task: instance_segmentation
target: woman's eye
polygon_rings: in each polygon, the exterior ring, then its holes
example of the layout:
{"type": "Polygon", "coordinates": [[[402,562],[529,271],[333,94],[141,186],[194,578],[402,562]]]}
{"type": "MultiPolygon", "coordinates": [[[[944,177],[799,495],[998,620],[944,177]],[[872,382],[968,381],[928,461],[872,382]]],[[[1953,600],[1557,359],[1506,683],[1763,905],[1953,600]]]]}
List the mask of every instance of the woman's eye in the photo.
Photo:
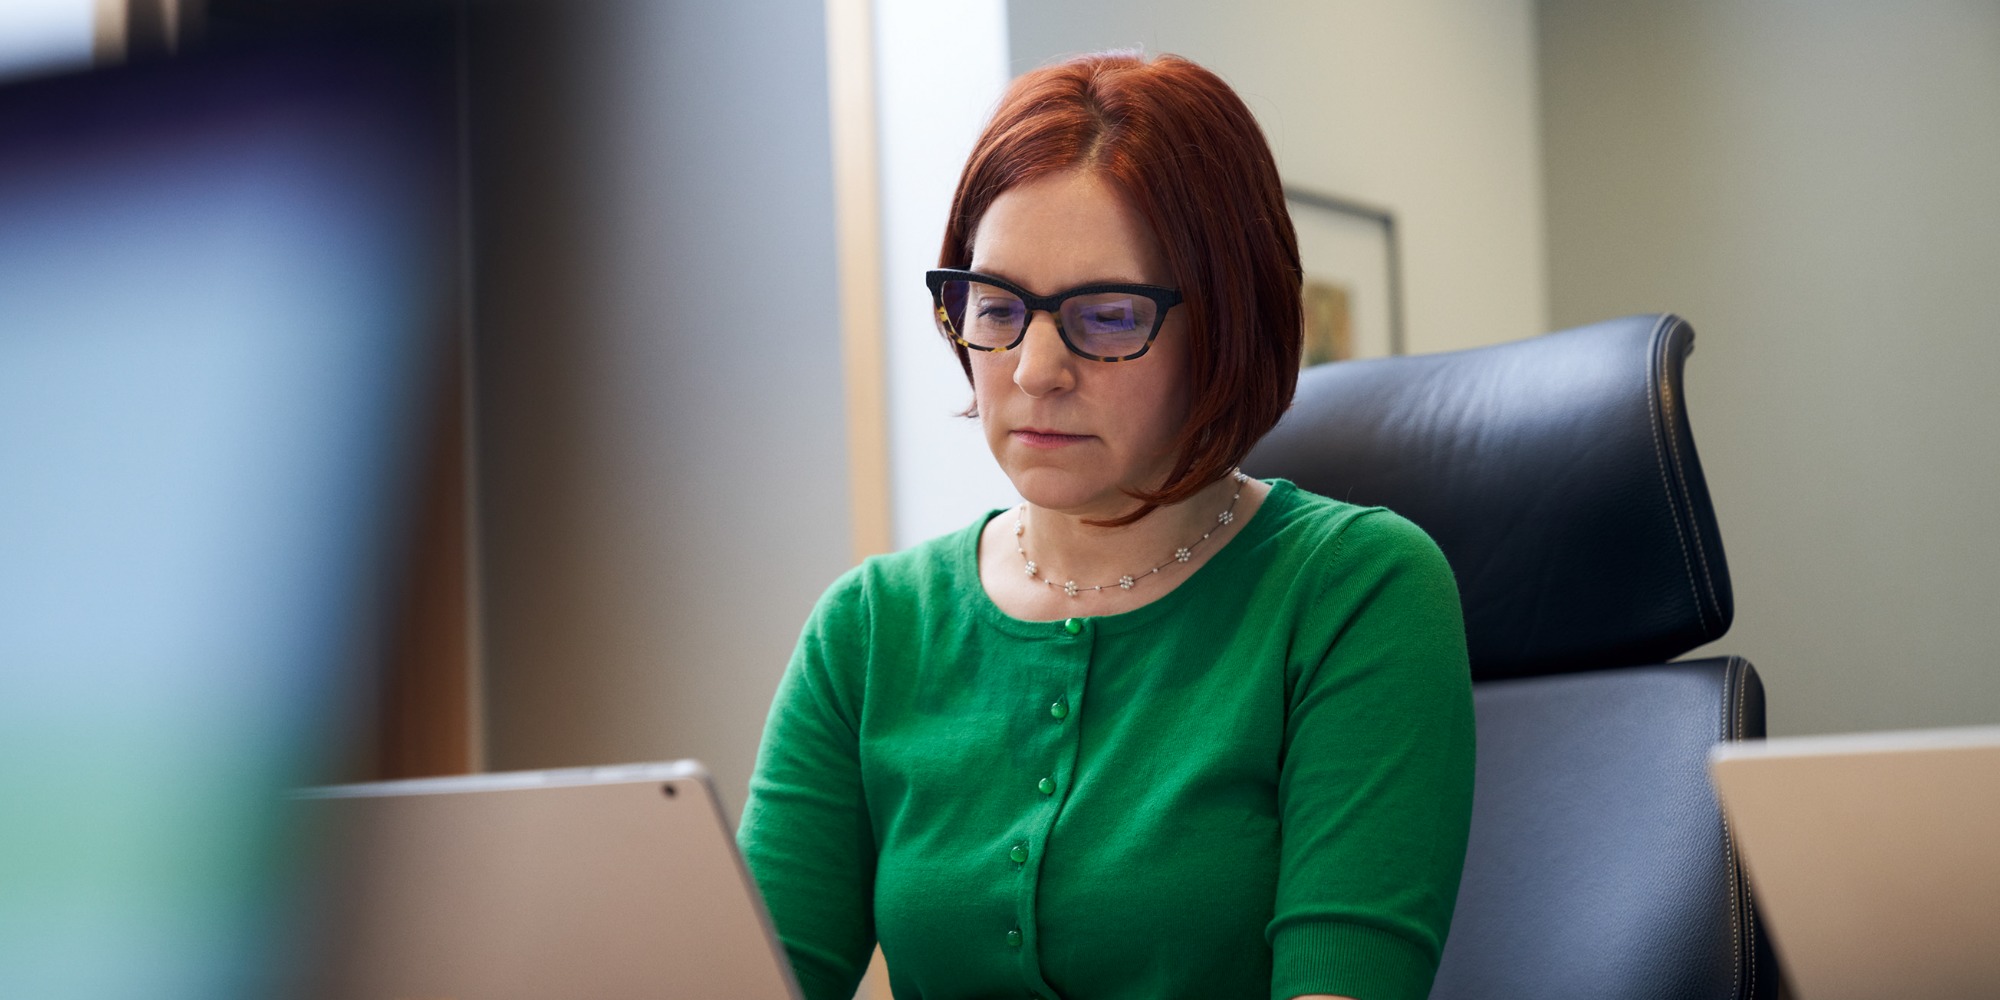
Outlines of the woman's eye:
{"type": "Polygon", "coordinates": [[[1106,304],[1089,307],[1085,310],[1082,318],[1086,331],[1090,333],[1109,333],[1128,332],[1134,328],[1134,313],[1128,304],[1106,304]]]}
{"type": "Polygon", "coordinates": [[[975,312],[977,319],[986,322],[1010,322],[1018,319],[1020,312],[1020,302],[997,301],[999,302],[981,302],[975,312]]]}

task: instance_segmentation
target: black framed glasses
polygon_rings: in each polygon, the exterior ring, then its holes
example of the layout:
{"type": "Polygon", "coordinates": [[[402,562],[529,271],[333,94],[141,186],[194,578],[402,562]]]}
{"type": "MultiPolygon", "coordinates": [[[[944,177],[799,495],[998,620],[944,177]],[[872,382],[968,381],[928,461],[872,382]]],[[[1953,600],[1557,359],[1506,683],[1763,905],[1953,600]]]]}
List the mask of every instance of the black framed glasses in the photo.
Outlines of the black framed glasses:
{"type": "Polygon", "coordinates": [[[1087,359],[1105,362],[1130,361],[1145,354],[1162,327],[1167,311],[1184,300],[1178,290],[1143,284],[1101,283],[1084,285],[1049,296],[1037,296],[1003,279],[970,271],[945,269],[928,271],[927,282],[933,296],[936,321],[942,334],[968,349],[1002,353],[1021,344],[1034,312],[1048,312],[1054,317],[1060,338],[1071,352],[1087,359]]]}

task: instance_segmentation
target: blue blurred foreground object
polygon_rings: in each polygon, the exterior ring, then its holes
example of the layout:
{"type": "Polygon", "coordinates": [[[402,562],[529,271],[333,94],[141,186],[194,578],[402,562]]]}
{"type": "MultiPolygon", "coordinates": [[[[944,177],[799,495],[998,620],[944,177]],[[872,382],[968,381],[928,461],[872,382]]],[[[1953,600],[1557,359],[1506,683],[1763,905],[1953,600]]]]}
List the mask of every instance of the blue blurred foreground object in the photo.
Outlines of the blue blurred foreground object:
{"type": "Polygon", "coordinates": [[[413,42],[396,52],[349,41],[163,62],[0,89],[0,998],[178,998],[265,996],[292,950],[282,789],[324,776],[358,675],[374,667],[385,558],[396,539],[419,389],[436,364],[453,305],[450,122],[436,107],[438,72],[413,42]]]}

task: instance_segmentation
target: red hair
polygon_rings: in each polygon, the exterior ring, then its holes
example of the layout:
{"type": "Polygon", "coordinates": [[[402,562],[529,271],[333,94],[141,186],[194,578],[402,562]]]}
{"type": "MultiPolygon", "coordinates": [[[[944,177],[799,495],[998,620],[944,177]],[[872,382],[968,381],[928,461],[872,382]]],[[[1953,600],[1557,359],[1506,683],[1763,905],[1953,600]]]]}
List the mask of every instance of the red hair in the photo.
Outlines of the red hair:
{"type": "MultiPolygon", "coordinates": [[[[969,268],[977,224],[1002,192],[1045,176],[1079,169],[1093,171],[1117,188],[1154,231],[1186,311],[1189,414],[1175,442],[1176,459],[1166,481],[1156,491],[1127,491],[1142,507],[1103,526],[1130,524],[1161,506],[1185,501],[1232,470],[1290,406],[1302,351],[1301,268],[1296,238],[1269,145],[1246,105],[1219,77],[1185,58],[1163,54],[1150,62],[1135,54],[1102,52],[1030,71],[1012,83],[968,159],[955,193],[940,252],[939,267],[969,268]]],[[[965,348],[953,345],[970,381],[970,360],[965,348]]]]}

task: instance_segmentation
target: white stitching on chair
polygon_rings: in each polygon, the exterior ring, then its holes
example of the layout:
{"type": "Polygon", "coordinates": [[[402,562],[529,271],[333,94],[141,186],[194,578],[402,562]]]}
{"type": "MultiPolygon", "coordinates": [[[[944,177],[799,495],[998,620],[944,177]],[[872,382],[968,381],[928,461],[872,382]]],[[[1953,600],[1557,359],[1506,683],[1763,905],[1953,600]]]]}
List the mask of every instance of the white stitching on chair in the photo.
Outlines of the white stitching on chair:
{"type": "MultiPolygon", "coordinates": [[[[1678,436],[1669,432],[1665,437],[1674,456],[1674,471],[1679,483],[1683,506],[1689,513],[1690,522],[1694,521],[1693,514],[1694,505],[1684,475],[1685,465],[1678,451],[1678,436]]],[[[1696,555],[1703,567],[1702,581],[1707,587],[1710,600],[1720,621],[1722,617],[1722,609],[1719,598],[1716,594],[1713,573],[1706,561],[1700,530],[1692,530],[1693,544],[1696,555]]],[[[1667,348],[1668,338],[1660,338],[1659,349],[1662,355],[1659,361],[1663,376],[1665,366],[1664,352],[1667,348]]],[[[1669,409],[1663,401],[1663,413],[1669,409]]],[[[1703,623],[1705,628],[1706,621],[1704,616],[1703,623]]]]}
{"type": "MultiPolygon", "coordinates": [[[[1686,539],[1674,506],[1672,490],[1673,484],[1667,470],[1664,449],[1661,442],[1660,418],[1652,386],[1658,381],[1654,369],[1658,362],[1657,351],[1648,361],[1645,390],[1656,457],[1662,479],[1663,492],[1682,552],[1684,565],[1698,617],[1703,631],[1707,630],[1706,610],[1702,603],[1700,591],[1695,579],[1686,539]]],[[[1652,334],[1656,339],[1670,316],[1662,316],[1653,329],[1652,334]]]]}
{"type": "MultiPolygon", "coordinates": [[[[1739,887],[1748,933],[1738,948],[1749,957],[1749,990],[1746,997],[1756,998],[1757,953],[1755,945],[1756,935],[1754,906],[1754,900],[1748,890],[1747,874],[1737,865],[1734,882],[1739,887]]],[[[1739,741],[1745,738],[1743,715],[1747,689],[1747,678],[1750,672],[1750,666],[1738,658],[1732,658],[1732,664],[1741,664],[1737,677],[1735,737],[1739,741]]]]}
{"type": "MultiPolygon", "coordinates": [[[[1722,817],[1722,856],[1730,877],[1730,991],[1743,998],[1756,997],[1756,948],[1750,944],[1756,935],[1756,916],[1750,912],[1750,897],[1744,885],[1744,870],[1736,861],[1736,840],[1730,836],[1730,816],[1722,811],[1722,800],[1716,797],[1716,814],[1722,817]],[[1750,991],[1740,992],[1744,979],[1744,952],[1750,953],[1750,991]],[[1744,924],[1738,924],[1738,910],[1744,914],[1744,924]],[[1750,927],[1750,936],[1744,936],[1744,926],[1750,927]]],[[[1744,739],[1744,692],[1750,688],[1750,665],[1740,656],[1730,656],[1724,665],[1722,710],[1724,735],[1734,741],[1744,739]],[[1736,716],[1733,723],[1729,717],[1728,691],[1730,687],[1730,674],[1736,675],[1736,716]]]]}
{"type": "MultiPolygon", "coordinates": [[[[1741,997],[1742,971],[1742,940],[1738,914],[1740,906],[1740,882],[1727,815],[1721,810],[1718,798],[1718,810],[1725,842],[1725,863],[1730,886],[1731,951],[1732,965],[1731,996],[1741,997]]],[[[1724,695],[1720,723],[1726,740],[1731,730],[1727,672],[1735,669],[1738,659],[1730,656],[1725,665],[1724,695]]],[[[1740,727],[1740,705],[1737,723],[1740,727]]]]}

